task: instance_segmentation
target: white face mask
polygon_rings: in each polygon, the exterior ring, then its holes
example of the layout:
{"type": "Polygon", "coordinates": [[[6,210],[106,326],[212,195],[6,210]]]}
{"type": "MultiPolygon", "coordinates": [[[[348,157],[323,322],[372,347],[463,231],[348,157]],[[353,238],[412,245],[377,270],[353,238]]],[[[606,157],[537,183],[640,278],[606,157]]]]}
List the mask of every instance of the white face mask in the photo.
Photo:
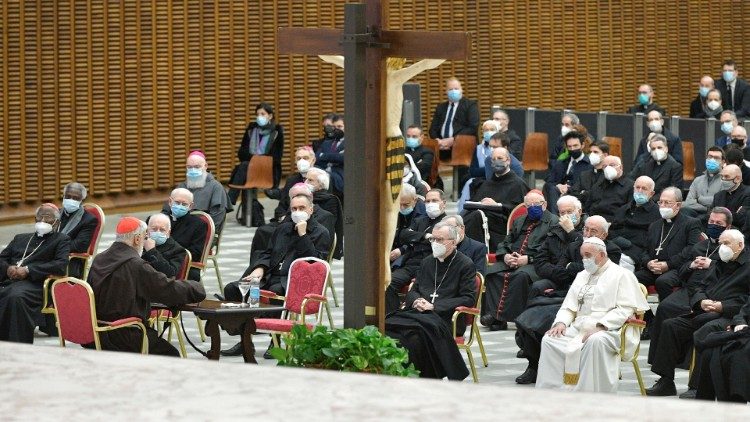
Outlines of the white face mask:
{"type": "Polygon", "coordinates": [[[657,132],[657,133],[662,131],[662,125],[661,121],[651,121],[653,122],[649,122],[648,125],[649,129],[653,132],[657,132]]]}
{"type": "Polygon", "coordinates": [[[674,217],[674,211],[672,208],[666,207],[660,207],[659,210],[660,214],[663,219],[670,219],[674,217]]]}
{"type": "Polygon", "coordinates": [[[431,243],[432,253],[433,257],[438,258],[442,257],[446,254],[447,248],[446,246],[441,243],[437,242],[433,242],[431,243]]]}
{"type": "Polygon", "coordinates": [[[568,133],[573,130],[571,128],[566,126],[562,126],[561,129],[561,136],[564,136],[568,134],[568,133]]]}
{"type": "Polygon", "coordinates": [[[724,262],[729,262],[733,256],[734,255],[734,251],[727,245],[722,244],[719,248],[718,252],[720,259],[724,262]]]}
{"type": "Polygon", "coordinates": [[[656,149],[651,151],[651,154],[654,159],[655,160],[660,162],[666,159],[667,155],[666,151],[660,149],[656,149]]]}
{"type": "Polygon", "coordinates": [[[438,217],[441,213],[440,206],[438,203],[432,202],[430,203],[425,204],[426,212],[429,218],[434,218],[438,217]]]}
{"type": "Polygon", "coordinates": [[[608,167],[605,167],[603,172],[606,179],[610,181],[615,180],[617,176],[617,171],[614,167],[610,166],[606,166],[608,167]]]}
{"type": "Polygon", "coordinates": [[[585,270],[591,274],[593,274],[597,271],[599,267],[596,263],[594,258],[584,258],[582,259],[583,265],[585,270]]]}
{"type": "Polygon", "coordinates": [[[598,165],[601,161],[601,155],[597,153],[591,152],[588,157],[591,165],[594,166],[598,165]]]}
{"type": "Polygon", "coordinates": [[[49,233],[53,230],[53,226],[51,224],[44,222],[39,222],[35,223],[35,230],[38,236],[41,237],[49,233]]]}
{"type": "Polygon", "coordinates": [[[305,182],[304,184],[307,186],[310,191],[314,193],[317,190],[313,184],[305,182]]]}
{"type": "Polygon", "coordinates": [[[308,213],[304,211],[293,211],[291,214],[292,220],[295,224],[308,221],[309,217],[310,217],[308,213]]]}
{"type": "Polygon", "coordinates": [[[708,108],[713,111],[714,110],[718,109],[720,105],[720,102],[715,100],[712,100],[707,103],[708,108]]]}
{"type": "Polygon", "coordinates": [[[298,171],[302,174],[306,174],[308,170],[309,170],[311,166],[310,162],[304,159],[299,159],[296,163],[298,171]]]}

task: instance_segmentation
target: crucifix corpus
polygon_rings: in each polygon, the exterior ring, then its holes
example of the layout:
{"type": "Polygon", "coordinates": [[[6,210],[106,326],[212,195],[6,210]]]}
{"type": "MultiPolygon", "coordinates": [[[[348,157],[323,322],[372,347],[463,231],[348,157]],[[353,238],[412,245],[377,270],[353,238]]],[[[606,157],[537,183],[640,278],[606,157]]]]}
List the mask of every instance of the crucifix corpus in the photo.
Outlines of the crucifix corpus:
{"type": "Polygon", "coordinates": [[[384,331],[384,289],[390,281],[390,267],[389,256],[399,205],[397,201],[403,170],[404,143],[400,125],[403,101],[402,84],[421,72],[438,66],[445,60],[469,60],[471,38],[468,32],[402,31],[382,29],[387,25],[388,3],[377,0],[365,0],[365,3],[349,3],[345,5],[344,31],[328,28],[278,28],[278,54],[320,55],[323,60],[344,67],[344,90],[346,122],[346,155],[344,201],[344,236],[346,240],[344,271],[344,326],[350,328],[359,328],[365,325],[376,325],[384,331]],[[424,59],[408,67],[402,68],[406,59],[424,59]]]}

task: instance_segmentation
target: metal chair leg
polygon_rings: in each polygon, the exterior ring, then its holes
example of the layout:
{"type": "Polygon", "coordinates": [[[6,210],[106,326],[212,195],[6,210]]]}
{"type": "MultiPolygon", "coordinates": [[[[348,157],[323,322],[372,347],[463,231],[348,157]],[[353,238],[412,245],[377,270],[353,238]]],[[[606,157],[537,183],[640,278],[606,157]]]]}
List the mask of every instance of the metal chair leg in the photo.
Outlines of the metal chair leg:
{"type": "Polygon", "coordinates": [[[469,362],[473,380],[474,383],[478,383],[478,378],[476,370],[476,368],[472,353],[470,347],[466,347],[468,348],[465,348],[466,352],[469,362]]]}
{"type": "Polygon", "coordinates": [[[219,291],[223,293],[223,285],[219,267],[218,262],[216,256],[211,257],[216,274],[219,288],[219,291]]]}
{"type": "Polygon", "coordinates": [[[639,366],[637,360],[634,358],[632,362],[636,376],[639,386],[640,392],[642,396],[646,396],[646,391],[645,387],[639,366]]]}
{"type": "Polygon", "coordinates": [[[324,303],[324,307],[327,314],[331,330],[332,329],[334,329],[334,324],[331,311],[328,303],[324,303]]]}
{"type": "MultiPolygon", "coordinates": [[[[172,319],[172,323],[170,326],[170,336],[171,332],[173,326],[175,326],[176,335],[178,340],[178,343],[180,347],[180,353],[182,358],[187,358],[187,355],[185,343],[178,319],[176,317],[172,319]]],[[[171,343],[171,338],[170,341],[171,343]]]]}
{"type": "Polygon", "coordinates": [[[454,165],[453,169],[452,184],[452,199],[454,202],[457,201],[458,197],[459,182],[458,179],[458,167],[454,165]]]}
{"type": "Polygon", "coordinates": [[[334,307],[339,307],[338,300],[333,281],[332,275],[329,272],[328,278],[326,282],[327,284],[327,288],[330,288],[334,302],[334,307]]]}
{"type": "Polygon", "coordinates": [[[488,361],[481,337],[480,331],[475,322],[473,325],[472,323],[472,328],[474,331],[475,338],[476,338],[479,346],[480,352],[484,366],[488,368],[488,361]]]}

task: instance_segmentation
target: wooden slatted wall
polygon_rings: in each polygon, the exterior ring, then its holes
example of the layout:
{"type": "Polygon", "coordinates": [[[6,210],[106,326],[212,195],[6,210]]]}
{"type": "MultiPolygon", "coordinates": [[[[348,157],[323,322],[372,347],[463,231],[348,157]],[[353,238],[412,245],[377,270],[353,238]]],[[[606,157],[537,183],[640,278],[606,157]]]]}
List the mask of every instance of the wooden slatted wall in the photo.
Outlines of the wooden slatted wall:
{"type": "MultiPolygon", "coordinates": [[[[200,0],[4,0],[0,14],[0,212],[14,206],[58,199],[61,186],[72,179],[82,182],[99,198],[125,193],[146,193],[171,187],[183,178],[185,156],[190,149],[204,149],[214,174],[226,181],[235,163],[236,147],[258,101],[273,103],[286,132],[285,167],[289,170],[294,147],[320,135],[319,119],[322,113],[343,110],[343,72],[315,58],[276,55],[276,26],[342,27],[344,0],[268,0],[260,1],[200,0]]],[[[474,32],[474,53],[472,61],[447,63],[417,79],[423,86],[423,124],[427,126],[435,105],[444,99],[444,80],[453,74],[463,80],[465,95],[479,100],[483,120],[490,105],[622,111],[634,103],[638,83],[649,82],[656,87],[657,101],[672,113],[686,115],[701,74],[719,75],[722,60],[732,56],[739,64],[741,76],[750,77],[750,54],[743,42],[750,34],[750,2],[731,1],[637,0],[608,1],[504,0],[448,1],[440,0],[391,1],[390,27],[397,29],[462,30],[474,32]]]]}

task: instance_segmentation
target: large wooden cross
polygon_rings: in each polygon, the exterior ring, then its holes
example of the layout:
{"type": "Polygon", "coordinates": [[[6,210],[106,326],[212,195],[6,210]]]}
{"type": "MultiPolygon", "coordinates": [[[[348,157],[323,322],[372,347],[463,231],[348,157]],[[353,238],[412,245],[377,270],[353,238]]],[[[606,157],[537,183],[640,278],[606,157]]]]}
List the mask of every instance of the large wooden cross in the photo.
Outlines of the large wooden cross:
{"type": "Polygon", "coordinates": [[[388,235],[384,230],[387,204],[380,193],[385,179],[385,150],[386,140],[384,119],[385,105],[385,62],[387,57],[468,60],[471,50],[469,34],[464,32],[408,31],[387,31],[388,1],[366,0],[362,3],[345,4],[344,30],[328,28],[278,28],[278,48],[280,54],[343,55],[346,61],[344,90],[346,121],[346,153],[344,203],[344,235],[346,242],[344,273],[344,327],[358,328],[368,325],[377,325],[382,331],[384,327],[384,283],[387,261],[383,256],[388,235]]]}

